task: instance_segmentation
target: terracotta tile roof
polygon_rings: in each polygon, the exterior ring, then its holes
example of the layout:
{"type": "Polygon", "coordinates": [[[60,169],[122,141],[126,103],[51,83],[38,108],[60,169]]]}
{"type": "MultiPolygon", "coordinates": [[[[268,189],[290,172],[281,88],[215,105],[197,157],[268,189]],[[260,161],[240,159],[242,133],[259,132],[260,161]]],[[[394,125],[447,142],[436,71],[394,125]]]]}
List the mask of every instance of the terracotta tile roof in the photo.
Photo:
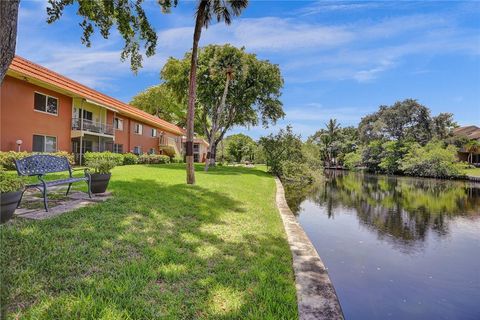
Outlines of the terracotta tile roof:
{"type": "Polygon", "coordinates": [[[30,77],[67,91],[83,98],[88,99],[115,109],[121,114],[143,121],[149,124],[170,132],[181,135],[185,134],[185,130],[175,125],[132,106],[87,87],[77,82],[59,74],[19,56],[15,56],[8,70],[19,73],[27,77],[30,77]]]}
{"type": "Polygon", "coordinates": [[[455,128],[452,133],[456,136],[465,136],[470,139],[479,139],[480,137],[480,128],[474,125],[470,125],[472,126],[467,126],[455,128]]]}

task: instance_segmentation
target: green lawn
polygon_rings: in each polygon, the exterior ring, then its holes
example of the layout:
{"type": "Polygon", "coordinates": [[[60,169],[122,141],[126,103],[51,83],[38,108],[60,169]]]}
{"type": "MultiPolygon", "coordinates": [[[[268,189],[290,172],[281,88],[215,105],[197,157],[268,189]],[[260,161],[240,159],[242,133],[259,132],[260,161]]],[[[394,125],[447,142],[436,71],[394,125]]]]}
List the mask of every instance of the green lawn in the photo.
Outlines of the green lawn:
{"type": "Polygon", "coordinates": [[[126,166],[114,168],[110,189],[116,196],[107,202],[75,211],[53,219],[42,221],[30,221],[19,219],[0,227],[1,237],[1,304],[5,318],[58,319],[293,319],[297,317],[296,297],[290,253],[281,221],[274,202],[275,186],[273,178],[261,170],[237,167],[219,167],[206,174],[197,166],[197,185],[186,186],[184,165],[172,164],[155,166],[126,166]]]}
{"type": "Polygon", "coordinates": [[[480,168],[473,168],[471,169],[465,169],[464,172],[466,175],[473,176],[480,176],[480,168]]]}

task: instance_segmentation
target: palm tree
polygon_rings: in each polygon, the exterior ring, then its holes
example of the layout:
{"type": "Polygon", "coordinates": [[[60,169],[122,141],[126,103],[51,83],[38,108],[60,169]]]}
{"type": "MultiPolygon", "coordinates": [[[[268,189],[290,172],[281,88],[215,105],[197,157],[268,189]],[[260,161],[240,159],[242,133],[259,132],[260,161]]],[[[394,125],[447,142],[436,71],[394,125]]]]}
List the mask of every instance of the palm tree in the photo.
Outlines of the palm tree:
{"type": "Polygon", "coordinates": [[[469,154],[469,155],[466,162],[473,163],[473,154],[478,152],[479,150],[480,152],[480,141],[476,140],[471,140],[465,145],[465,149],[469,154]]]}
{"type": "Polygon", "coordinates": [[[331,162],[334,157],[334,151],[333,145],[335,144],[338,133],[340,129],[340,125],[337,121],[336,119],[330,119],[328,123],[326,125],[326,136],[324,139],[327,152],[328,165],[331,166],[331,162]]]}
{"type": "Polygon", "coordinates": [[[195,115],[196,85],[196,74],[198,54],[198,46],[203,27],[207,28],[215,16],[218,22],[223,21],[228,25],[231,24],[231,20],[232,16],[239,16],[244,8],[248,6],[248,0],[200,0],[197,7],[191,59],[189,86],[188,108],[187,115],[187,133],[186,150],[187,172],[187,184],[195,184],[195,178],[193,160],[194,123],[195,115]]]}

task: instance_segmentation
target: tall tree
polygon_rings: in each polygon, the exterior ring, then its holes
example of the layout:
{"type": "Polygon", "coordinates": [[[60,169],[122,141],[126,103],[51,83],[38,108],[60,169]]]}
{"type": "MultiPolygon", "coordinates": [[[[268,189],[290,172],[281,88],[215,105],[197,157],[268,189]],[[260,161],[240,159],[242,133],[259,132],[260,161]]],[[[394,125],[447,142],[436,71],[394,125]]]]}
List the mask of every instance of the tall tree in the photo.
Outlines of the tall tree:
{"type": "Polygon", "coordinates": [[[16,41],[17,30],[18,12],[20,0],[5,0],[0,2],[0,84],[2,83],[6,73],[15,55],[16,41]]]}
{"type": "MultiPolygon", "coordinates": [[[[274,123],[284,115],[282,104],[279,99],[283,82],[279,67],[267,61],[258,60],[255,55],[246,53],[244,49],[239,49],[229,45],[210,45],[200,50],[198,60],[198,76],[197,113],[203,125],[203,131],[210,144],[207,165],[215,163],[217,146],[223,138],[226,132],[234,126],[251,126],[261,124],[267,127],[270,122],[274,123]]],[[[189,53],[181,60],[170,58],[162,71],[162,78],[169,87],[180,96],[186,96],[188,81],[186,76],[190,55],[189,53]]]]}
{"type": "Polygon", "coordinates": [[[211,21],[213,16],[216,16],[217,22],[224,21],[228,26],[231,22],[231,16],[239,16],[244,8],[248,6],[248,0],[200,0],[197,7],[194,33],[189,76],[188,99],[187,122],[186,160],[187,162],[187,184],[195,184],[195,179],[193,161],[194,122],[195,118],[196,84],[196,76],[198,56],[198,46],[203,27],[207,28],[211,21]]]}
{"type": "MultiPolygon", "coordinates": [[[[60,18],[65,7],[78,2],[78,15],[84,18],[80,25],[83,30],[82,42],[90,47],[90,37],[94,31],[95,27],[99,29],[102,36],[108,38],[112,26],[116,24],[118,31],[123,38],[125,43],[121,56],[122,61],[129,58],[132,70],[135,71],[142,66],[142,55],[140,49],[140,44],[144,45],[147,57],[153,55],[157,44],[157,34],[153,29],[142,6],[145,0],[129,1],[125,0],[97,1],[77,0],[48,0],[50,4],[46,11],[49,16],[48,22],[52,23],[60,18]]],[[[207,28],[214,17],[218,22],[223,21],[227,24],[231,23],[232,16],[239,16],[241,12],[248,4],[248,0],[199,0],[195,16],[195,24],[190,69],[189,89],[188,94],[186,159],[187,163],[187,183],[192,185],[195,181],[193,162],[193,148],[194,130],[196,86],[197,52],[202,29],[207,28]]],[[[177,5],[178,0],[157,0],[163,12],[169,12],[171,8],[177,5]]]]}

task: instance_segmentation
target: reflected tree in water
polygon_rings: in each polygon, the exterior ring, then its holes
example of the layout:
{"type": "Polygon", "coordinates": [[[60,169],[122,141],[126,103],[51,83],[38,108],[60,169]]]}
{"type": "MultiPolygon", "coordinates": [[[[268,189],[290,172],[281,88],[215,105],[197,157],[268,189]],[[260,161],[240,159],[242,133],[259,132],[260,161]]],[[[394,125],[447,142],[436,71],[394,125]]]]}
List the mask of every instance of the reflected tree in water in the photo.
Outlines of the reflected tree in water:
{"type": "Polygon", "coordinates": [[[372,175],[358,173],[335,171],[326,171],[324,180],[310,187],[294,186],[286,186],[287,200],[292,209],[297,215],[301,210],[301,203],[307,199],[324,208],[326,214],[331,218],[337,213],[344,212],[343,208],[354,210],[361,225],[377,233],[378,237],[392,243],[396,246],[403,248],[413,247],[421,244],[430,232],[440,237],[448,235],[448,220],[460,215],[471,219],[480,218],[478,210],[480,206],[480,186],[469,182],[372,175]]]}

